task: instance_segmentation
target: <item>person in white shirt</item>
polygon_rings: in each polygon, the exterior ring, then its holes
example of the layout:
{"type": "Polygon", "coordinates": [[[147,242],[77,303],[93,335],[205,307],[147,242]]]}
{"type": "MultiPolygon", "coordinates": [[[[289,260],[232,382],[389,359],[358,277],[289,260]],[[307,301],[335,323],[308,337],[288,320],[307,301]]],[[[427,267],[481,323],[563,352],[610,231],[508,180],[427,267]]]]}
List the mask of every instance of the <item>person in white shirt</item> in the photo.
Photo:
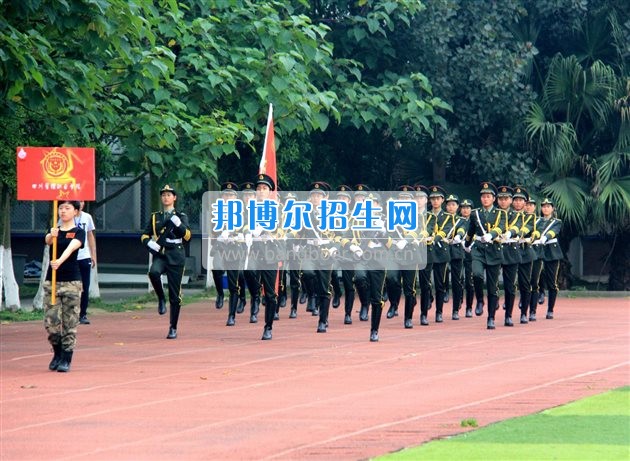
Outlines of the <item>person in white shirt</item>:
{"type": "Polygon", "coordinates": [[[75,218],[75,225],[83,230],[86,235],[86,240],[82,248],[78,250],[77,260],[81,274],[83,289],[81,296],[80,307],[80,313],[79,320],[80,324],[91,324],[87,317],[87,310],[89,295],[91,273],[91,269],[96,267],[97,261],[96,254],[95,226],[92,216],[88,213],[83,211],[86,202],[81,201],[79,210],[75,218]]]}

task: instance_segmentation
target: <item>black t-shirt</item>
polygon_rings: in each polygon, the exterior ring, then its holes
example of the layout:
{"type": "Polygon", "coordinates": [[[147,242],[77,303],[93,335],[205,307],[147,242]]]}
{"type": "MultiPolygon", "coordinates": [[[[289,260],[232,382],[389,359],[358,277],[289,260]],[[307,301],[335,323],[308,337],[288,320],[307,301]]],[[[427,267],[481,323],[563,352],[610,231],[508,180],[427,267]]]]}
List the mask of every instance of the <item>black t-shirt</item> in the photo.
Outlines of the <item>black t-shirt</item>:
{"type": "MultiPolygon", "coordinates": [[[[56,281],[61,282],[82,280],[79,267],[77,260],[78,248],[61,264],[57,270],[56,281]]],[[[83,247],[86,235],[84,230],[75,227],[67,231],[60,230],[57,239],[57,258],[59,258],[68,247],[73,238],[77,240],[82,244],[79,248],[83,247]]],[[[46,280],[51,281],[52,277],[52,269],[49,265],[47,273],[46,280]]],[[[49,252],[50,259],[52,262],[52,245],[49,245],[49,252]]]]}

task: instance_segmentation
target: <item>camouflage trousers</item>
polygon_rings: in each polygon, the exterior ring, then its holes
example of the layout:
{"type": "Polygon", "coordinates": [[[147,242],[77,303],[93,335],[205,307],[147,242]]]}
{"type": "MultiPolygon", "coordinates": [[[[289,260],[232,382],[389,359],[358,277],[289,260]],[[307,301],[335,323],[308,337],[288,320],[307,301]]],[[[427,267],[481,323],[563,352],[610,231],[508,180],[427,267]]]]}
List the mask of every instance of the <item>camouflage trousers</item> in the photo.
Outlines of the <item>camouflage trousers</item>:
{"type": "Polygon", "coordinates": [[[77,325],[79,324],[80,304],[82,289],[82,281],[56,282],[56,294],[55,305],[51,304],[51,293],[52,285],[50,281],[45,281],[43,286],[44,290],[44,302],[45,316],[44,320],[45,328],[48,334],[48,339],[51,345],[61,345],[63,350],[70,351],[74,350],[76,342],[77,325]]]}

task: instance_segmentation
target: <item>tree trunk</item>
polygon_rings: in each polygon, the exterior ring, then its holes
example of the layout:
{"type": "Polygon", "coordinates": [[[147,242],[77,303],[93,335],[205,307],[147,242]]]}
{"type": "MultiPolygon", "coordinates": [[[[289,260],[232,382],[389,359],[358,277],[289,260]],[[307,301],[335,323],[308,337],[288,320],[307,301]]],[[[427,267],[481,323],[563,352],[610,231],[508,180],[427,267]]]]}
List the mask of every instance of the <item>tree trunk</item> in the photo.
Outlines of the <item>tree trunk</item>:
{"type": "Polygon", "coordinates": [[[610,267],[608,287],[608,291],[626,291],[630,290],[630,236],[627,234],[621,234],[616,236],[613,247],[611,250],[611,257],[609,267],[610,267]]]}
{"type": "Polygon", "coordinates": [[[446,180],[446,163],[440,154],[438,154],[433,156],[432,161],[432,166],[433,184],[439,184],[443,185],[446,180]]]}
{"type": "Polygon", "coordinates": [[[44,308],[44,292],[43,285],[45,281],[48,268],[49,264],[49,255],[48,246],[44,246],[44,249],[42,259],[42,271],[39,284],[38,290],[34,298],[33,303],[33,308],[41,310],[44,308]]]}
{"type": "Polygon", "coordinates": [[[16,281],[13,269],[10,234],[11,196],[11,192],[8,186],[0,181],[0,309],[2,309],[2,295],[4,292],[4,299],[7,308],[13,310],[20,309],[19,287],[16,281]]]}

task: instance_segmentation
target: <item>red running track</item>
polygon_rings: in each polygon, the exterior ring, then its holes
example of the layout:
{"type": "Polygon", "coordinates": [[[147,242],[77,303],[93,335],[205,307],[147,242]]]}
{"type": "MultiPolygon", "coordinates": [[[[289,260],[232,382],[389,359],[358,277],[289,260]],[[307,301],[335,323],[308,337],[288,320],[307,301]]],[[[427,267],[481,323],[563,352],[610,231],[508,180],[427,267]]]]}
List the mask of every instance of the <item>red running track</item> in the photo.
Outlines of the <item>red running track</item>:
{"type": "Polygon", "coordinates": [[[168,316],[159,317],[154,310],[91,315],[92,325],[80,326],[77,348],[70,374],[47,371],[51,356],[42,322],[8,323],[0,327],[0,460],[108,460],[365,459],[470,429],[460,427],[461,420],[474,417],[481,426],[505,419],[532,413],[630,383],[630,299],[558,299],[555,319],[537,322],[506,329],[499,312],[496,331],[487,331],[484,317],[451,321],[420,328],[416,317],[413,330],[404,330],[402,316],[389,320],[383,315],[379,343],[369,343],[369,322],[359,322],[357,314],[353,325],[343,326],[343,309],[332,310],[328,334],[316,334],[317,319],[306,314],[302,304],[297,319],[288,319],[289,308],[281,309],[281,320],[274,323],[274,340],[261,342],[262,324],[250,325],[245,314],[238,315],[236,327],[225,327],[227,309],[218,311],[207,302],[183,307],[177,340],[166,340],[168,316]]]}

